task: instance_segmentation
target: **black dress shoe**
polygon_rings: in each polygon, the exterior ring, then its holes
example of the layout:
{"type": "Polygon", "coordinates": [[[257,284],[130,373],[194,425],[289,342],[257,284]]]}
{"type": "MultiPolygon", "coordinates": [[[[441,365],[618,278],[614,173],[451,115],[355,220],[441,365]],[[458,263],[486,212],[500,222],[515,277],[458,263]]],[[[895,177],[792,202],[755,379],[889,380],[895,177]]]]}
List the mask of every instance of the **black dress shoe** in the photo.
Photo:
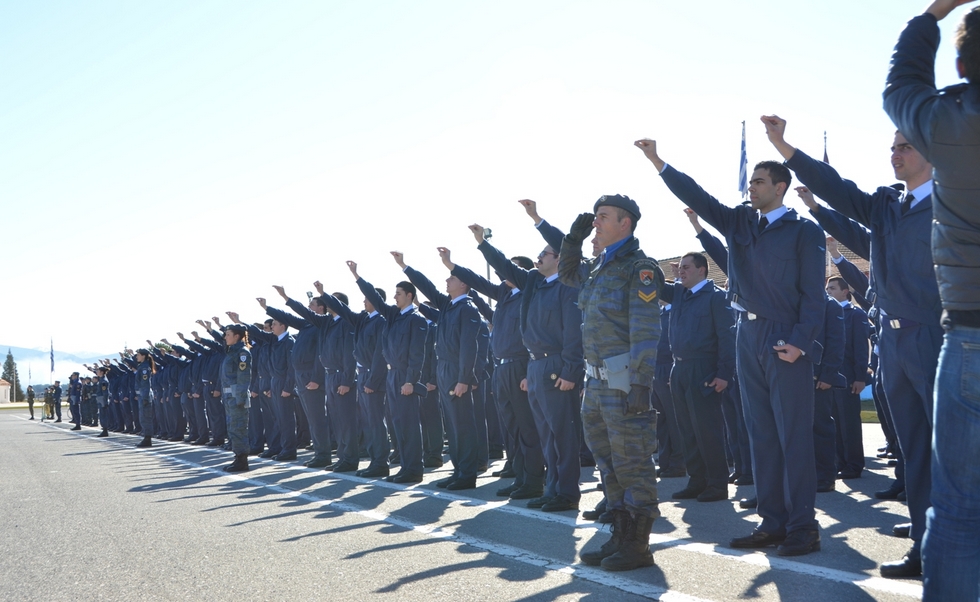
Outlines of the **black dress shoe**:
{"type": "Polygon", "coordinates": [[[455,479],[454,475],[437,481],[436,480],[435,485],[439,488],[446,489],[455,479]]]}
{"type": "Polygon", "coordinates": [[[263,458],[273,458],[278,455],[279,452],[275,452],[271,450],[267,450],[266,452],[260,453],[258,457],[263,458]]]}
{"type": "Polygon", "coordinates": [[[476,488],[476,479],[464,479],[460,478],[453,481],[446,486],[446,489],[451,491],[472,489],[476,488]]]}
{"type": "Polygon", "coordinates": [[[324,468],[332,465],[331,458],[315,458],[305,463],[304,462],[304,466],[311,468],[324,468]]]}
{"type": "MultiPolygon", "coordinates": [[[[337,462],[328,468],[329,471],[341,473],[352,472],[357,472],[357,464],[350,462],[337,462]]],[[[370,475],[366,474],[362,474],[362,476],[369,477],[386,477],[390,474],[388,469],[379,468],[373,470],[370,475]]]]}
{"type": "MultiPolygon", "coordinates": [[[[357,471],[356,471],[355,475],[365,478],[382,478],[390,476],[390,469],[382,467],[377,467],[373,468],[369,467],[369,468],[357,471]]],[[[331,469],[337,472],[343,472],[335,469],[331,469]]]]}
{"type": "Polygon", "coordinates": [[[438,468],[443,466],[444,462],[440,459],[428,459],[423,462],[423,468],[438,468]]]}
{"type": "Polygon", "coordinates": [[[276,461],[283,462],[294,461],[298,458],[296,452],[289,453],[281,453],[272,458],[276,461]]]}
{"type": "Polygon", "coordinates": [[[690,484],[683,489],[672,494],[672,499],[695,499],[707,488],[704,486],[693,486],[690,484]]]}
{"type": "Polygon", "coordinates": [[[918,558],[910,558],[907,554],[901,560],[893,562],[883,563],[880,568],[880,575],[885,578],[909,578],[921,576],[922,572],[921,565],[921,560],[918,558]]]}
{"type": "Polygon", "coordinates": [[[854,479],[861,478],[861,471],[840,471],[838,474],[838,478],[846,480],[850,479],[854,479]]]}
{"type": "Polygon", "coordinates": [[[504,459],[504,454],[503,450],[489,450],[489,459],[493,460],[504,459]]]}
{"type": "Polygon", "coordinates": [[[820,550],[820,538],[818,530],[814,529],[799,529],[788,533],[782,545],[778,545],[777,552],[778,556],[799,556],[808,554],[820,550]]]}
{"type": "Polygon", "coordinates": [[[687,472],[685,468],[670,468],[665,470],[662,469],[658,471],[658,476],[661,478],[682,478],[687,476],[687,472]]]}
{"type": "Polygon", "coordinates": [[[912,525],[911,523],[902,523],[900,524],[896,524],[893,528],[893,532],[894,536],[902,538],[909,538],[912,525]]]}
{"type": "Polygon", "coordinates": [[[521,499],[533,499],[542,497],[543,491],[541,488],[524,485],[509,494],[510,499],[520,500],[521,499]]]}
{"type": "Polygon", "coordinates": [[[710,502],[726,500],[728,499],[728,493],[727,488],[709,486],[702,491],[696,498],[698,502],[710,502]]]}
{"type": "Polygon", "coordinates": [[[553,499],[553,496],[542,496],[537,498],[531,499],[527,504],[527,508],[540,508],[553,499]]]}
{"type": "Polygon", "coordinates": [[[734,472],[729,475],[728,482],[730,484],[734,484],[736,481],[739,475],[734,472]]]}
{"type": "Polygon", "coordinates": [[[744,498],[740,499],[739,503],[739,507],[744,509],[748,509],[757,508],[758,504],[757,496],[750,498],[744,498]]]}
{"type": "Polygon", "coordinates": [[[516,474],[514,470],[509,468],[504,469],[491,473],[491,476],[502,478],[500,479],[516,478],[516,474]]]}
{"type": "Polygon", "coordinates": [[[818,481],[816,490],[818,493],[823,492],[831,492],[835,491],[835,481],[818,481]]]}
{"type": "Polygon", "coordinates": [[[578,502],[571,499],[564,495],[557,495],[541,507],[541,510],[545,512],[561,512],[571,510],[578,511],[578,502]]]}
{"type": "Polygon", "coordinates": [[[897,494],[895,499],[898,501],[903,501],[903,502],[907,501],[907,494],[906,490],[903,489],[902,491],[897,494]]]}
{"type": "Polygon", "coordinates": [[[495,495],[501,497],[510,497],[511,494],[516,491],[521,487],[513,483],[512,485],[499,489],[496,491],[495,495]]]}
{"type": "Polygon", "coordinates": [[[397,474],[386,477],[386,481],[395,483],[404,484],[421,483],[423,480],[423,474],[402,473],[401,471],[397,474]]]}
{"type": "Polygon", "coordinates": [[[750,535],[731,539],[729,543],[729,547],[743,549],[762,548],[782,544],[786,539],[786,535],[768,533],[756,529],[750,535]]]}
{"type": "Polygon", "coordinates": [[[877,499],[893,500],[898,499],[898,495],[904,492],[904,488],[889,487],[889,489],[878,491],[874,493],[874,497],[877,499]]]}
{"type": "Polygon", "coordinates": [[[74,431],[78,431],[81,430],[81,426],[79,425],[77,425],[70,429],[70,430],[74,431]]]}
{"type": "Polygon", "coordinates": [[[735,480],[735,484],[739,486],[746,486],[754,484],[754,479],[752,475],[748,474],[742,474],[735,480]]]}

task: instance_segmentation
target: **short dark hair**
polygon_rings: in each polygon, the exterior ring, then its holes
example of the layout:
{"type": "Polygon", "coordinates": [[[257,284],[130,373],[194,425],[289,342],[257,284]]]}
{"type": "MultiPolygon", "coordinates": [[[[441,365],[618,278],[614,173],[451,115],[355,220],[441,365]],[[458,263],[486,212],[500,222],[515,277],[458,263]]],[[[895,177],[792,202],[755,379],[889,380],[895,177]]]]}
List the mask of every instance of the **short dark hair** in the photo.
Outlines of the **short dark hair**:
{"type": "Polygon", "coordinates": [[[529,257],[523,256],[514,256],[510,258],[513,263],[525,270],[530,270],[534,268],[534,263],[529,257]]]}
{"type": "Polygon", "coordinates": [[[396,284],[396,289],[401,289],[404,293],[412,295],[413,301],[417,299],[417,290],[415,286],[411,282],[407,281],[402,281],[396,284]]]}
{"type": "Polygon", "coordinates": [[[319,297],[314,297],[310,299],[311,302],[316,304],[317,306],[326,310],[326,305],[324,301],[319,297]]]}
{"type": "Polygon", "coordinates": [[[264,325],[270,327],[272,326],[273,320],[272,318],[269,318],[264,321],[264,325]]]}
{"type": "Polygon", "coordinates": [[[769,160],[760,162],[755,165],[754,170],[763,169],[767,171],[773,184],[785,183],[787,192],[792,182],[792,176],[790,170],[782,163],[775,161],[769,160]]]}
{"type": "Polygon", "coordinates": [[[705,271],[705,278],[707,277],[708,271],[708,263],[706,257],[702,253],[698,252],[688,252],[681,258],[683,259],[689,257],[691,258],[696,268],[699,269],[703,268],[705,271]]]}
{"type": "Polygon", "coordinates": [[[955,38],[955,45],[958,57],[962,62],[966,79],[972,83],[980,83],[980,12],[976,7],[965,14],[956,31],[955,38]]]}
{"type": "Polygon", "coordinates": [[[828,279],[828,284],[833,283],[837,284],[839,288],[847,293],[848,300],[853,299],[848,285],[844,278],[838,276],[836,277],[832,277],[828,279]]]}
{"type": "Polygon", "coordinates": [[[336,292],[331,295],[346,305],[349,305],[349,299],[347,295],[341,292],[336,292]]]}
{"type": "Polygon", "coordinates": [[[620,222],[624,219],[628,218],[630,221],[631,229],[631,233],[635,232],[635,230],[637,223],[637,219],[635,215],[628,211],[622,208],[618,207],[612,207],[616,210],[618,222],[620,222]]]}

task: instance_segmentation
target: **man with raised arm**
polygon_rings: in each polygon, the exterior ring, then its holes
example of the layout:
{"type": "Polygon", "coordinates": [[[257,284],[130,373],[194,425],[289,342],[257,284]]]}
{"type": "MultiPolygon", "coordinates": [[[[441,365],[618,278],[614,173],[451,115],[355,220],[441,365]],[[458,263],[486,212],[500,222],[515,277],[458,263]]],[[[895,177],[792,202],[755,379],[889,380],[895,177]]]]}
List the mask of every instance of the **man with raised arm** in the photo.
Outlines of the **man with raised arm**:
{"type": "Polygon", "coordinates": [[[802,220],[782,203],[792,179],[787,169],[775,160],[757,163],[749,183],[750,206],[726,207],[698,186],[693,179],[663,162],[657,151],[657,141],[647,139],[635,142],[654,166],[671,192],[726,238],[729,250],[730,301],[742,312],[737,326],[737,360],[746,422],[750,436],[759,514],[763,522],[748,536],[732,538],[730,545],[737,548],[760,548],[776,545],[780,556],[804,555],[821,549],[815,516],[816,479],[813,440],[814,368],[821,360],[820,338],[826,312],[825,275],[825,237],[820,227],[808,220],[802,220]]]}
{"type": "Polygon", "coordinates": [[[477,428],[474,411],[473,388],[477,383],[476,370],[481,317],[468,296],[469,287],[453,275],[446,279],[446,293],[441,293],[431,281],[418,271],[406,265],[402,252],[393,251],[391,256],[421,293],[431,301],[439,312],[439,317],[435,343],[438,394],[449,423],[449,449],[454,468],[452,476],[437,482],[437,486],[451,490],[475,489],[478,470],[477,428]]]}
{"type": "Polygon", "coordinates": [[[428,393],[422,379],[428,328],[426,320],[417,311],[415,305],[417,292],[415,285],[405,281],[396,284],[393,305],[386,304],[377,289],[358,274],[357,263],[347,260],[347,265],[366,300],[385,319],[380,342],[384,358],[388,363],[386,386],[386,397],[392,420],[392,426],[398,445],[401,467],[398,473],[387,477],[387,481],[406,484],[421,482],[423,477],[423,452],[420,410],[421,397],[428,393]]]}
{"type": "Polygon", "coordinates": [[[833,208],[868,228],[871,236],[871,272],[881,316],[880,360],[884,388],[905,462],[905,477],[913,544],[908,553],[899,561],[884,563],[880,570],[882,577],[903,578],[921,575],[920,545],[925,529],[925,514],[930,504],[930,462],[933,389],[942,337],[940,318],[942,311],[930,244],[932,225],[932,166],[901,132],[896,132],[891,150],[891,161],[896,178],[904,182],[907,189],[904,194],[889,186],[880,187],[873,193],[862,192],[854,182],[842,178],[831,166],[808,156],[785,141],[786,121],[773,115],[762,117],[769,140],[806,187],[833,208]]]}
{"type": "Polygon", "coordinates": [[[962,425],[975,424],[980,414],[975,398],[976,378],[970,366],[975,366],[980,345],[980,181],[977,167],[980,150],[980,10],[974,8],[964,16],[956,32],[957,71],[968,83],[936,90],[934,66],[940,35],[938,23],[967,0],[935,0],[922,15],[912,18],[896,44],[884,94],[884,109],[910,142],[934,167],[935,192],[932,215],[932,253],[943,310],[944,341],[935,386],[935,408],[932,459],[932,505],[923,542],[924,600],[976,600],[980,567],[980,474],[974,461],[980,449],[977,436],[962,425]]]}

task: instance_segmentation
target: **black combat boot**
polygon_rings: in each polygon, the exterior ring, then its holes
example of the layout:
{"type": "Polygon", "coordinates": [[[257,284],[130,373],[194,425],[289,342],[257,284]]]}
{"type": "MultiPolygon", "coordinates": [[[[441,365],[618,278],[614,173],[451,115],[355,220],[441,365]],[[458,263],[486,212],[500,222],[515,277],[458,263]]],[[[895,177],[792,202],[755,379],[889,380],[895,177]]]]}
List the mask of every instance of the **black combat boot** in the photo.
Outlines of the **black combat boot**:
{"type": "Polygon", "coordinates": [[[603,559],[600,564],[603,569],[611,571],[625,571],[643,567],[652,566],[654,562],[649,543],[649,538],[654,519],[644,515],[637,515],[628,519],[629,524],[621,546],[616,553],[603,559]]]}
{"type": "Polygon", "coordinates": [[[233,463],[223,469],[226,472],[234,473],[239,472],[244,472],[249,470],[248,459],[248,453],[243,454],[236,454],[233,463]]]}
{"type": "Polygon", "coordinates": [[[136,445],[137,448],[148,448],[152,446],[152,438],[148,435],[146,435],[139,444],[136,445]]]}
{"type": "Polygon", "coordinates": [[[108,431],[104,426],[101,432],[97,437],[107,437],[109,436],[109,432],[108,431]]]}
{"type": "Polygon", "coordinates": [[[600,549],[590,552],[585,552],[580,555],[582,562],[591,566],[598,566],[607,558],[612,556],[618,552],[623,543],[624,537],[628,529],[630,518],[629,512],[622,510],[612,510],[613,520],[611,527],[611,538],[603,544],[600,549]]]}

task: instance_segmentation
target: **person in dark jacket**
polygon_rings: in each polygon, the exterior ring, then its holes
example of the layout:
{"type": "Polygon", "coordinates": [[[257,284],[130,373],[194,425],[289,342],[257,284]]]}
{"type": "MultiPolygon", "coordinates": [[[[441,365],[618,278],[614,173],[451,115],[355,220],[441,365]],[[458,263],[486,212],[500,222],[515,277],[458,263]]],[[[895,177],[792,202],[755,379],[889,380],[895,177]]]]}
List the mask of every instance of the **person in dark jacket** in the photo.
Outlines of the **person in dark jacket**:
{"type": "Polygon", "coordinates": [[[225,329],[224,338],[226,346],[226,353],[221,365],[221,389],[227,424],[227,431],[235,457],[233,463],[223,469],[227,472],[243,472],[249,470],[248,461],[248,409],[251,402],[249,387],[251,380],[251,356],[245,327],[233,323],[225,329]]]}
{"type": "Polygon", "coordinates": [[[935,0],[923,15],[914,17],[902,33],[895,48],[884,94],[884,109],[907,139],[933,166],[935,183],[931,248],[943,311],[944,341],[937,370],[932,461],[931,502],[922,547],[924,600],[976,600],[980,567],[980,474],[975,459],[980,453],[980,439],[970,427],[980,419],[975,371],[980,355],[980,182],[977,168],[980,157],[980,12],[975,8],[965,15],[956,33],[957,71],[968,83],[937,91],[934,68],[940,34],[938,23],[965,0],[935,0]]]}

